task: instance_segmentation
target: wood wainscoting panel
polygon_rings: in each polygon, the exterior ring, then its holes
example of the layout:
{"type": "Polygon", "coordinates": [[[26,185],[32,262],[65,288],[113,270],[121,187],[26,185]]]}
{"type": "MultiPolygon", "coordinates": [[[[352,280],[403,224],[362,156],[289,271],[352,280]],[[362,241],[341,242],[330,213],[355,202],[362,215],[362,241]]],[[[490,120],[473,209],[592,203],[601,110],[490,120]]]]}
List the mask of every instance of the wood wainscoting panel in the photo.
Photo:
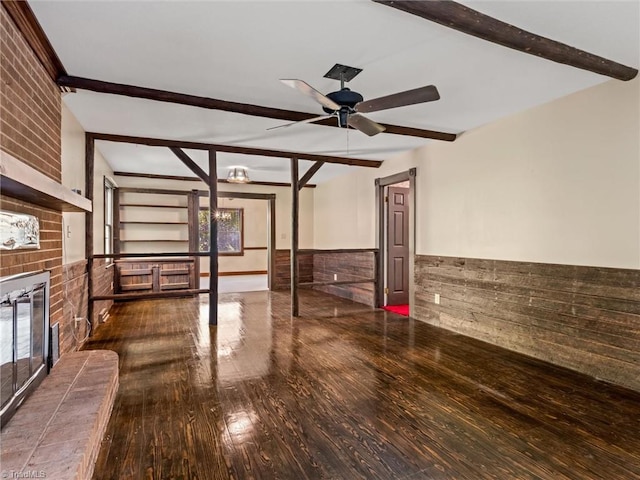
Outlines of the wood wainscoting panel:
{"type": "Polygon", "coordinates": [[[596,378],[628,387],[640,392],[640,270],[593,267],[417,255],[415,262],[415,307],[412,314],[416,319],[590,375],[596,378]],[[435,303],[435,294],[440,296],[440,304],[435,303]]]}
{"type": "MultiPolygon", "coordinates": [[[[93,262],[93,296],[106,295],[110,295],[114,293],[115,271],[114,263],[106,259],[95,259],[93,262]]],[[[113,300],[101,300],[94,302],[93,313],[91,321],[92,328],[97,328],[99,324],[100,311],[109,312],[114,303],[113,300]]]]}
{"type": "MultiPolygon", "coordinates": [[[[290,260],[290,250],[283,250],[277,249],[275,259],[275,272],[273,286],[273,290],[286,290],[290,288],[291,281],[290,260]]],[[[299,253],[298,257],[299,273],[299,282],[313,282],[313,254],[309,254],[299,253]]]]}
{"type": "MultiPolygon", "coordinates": [[[[314,282],[349,281],[357,281],[365,279],[373,279],[375,275],[375,255],[371,252],[346,251],[341,253],[340,252],[314,253],[313,258],[313,274],[314,282]]],[[[375,292],[374,283],[358,283],[339,285],[330,285],[313,287],[317,290],[370,306],[374,306],[375,300],[375,292]]]]}

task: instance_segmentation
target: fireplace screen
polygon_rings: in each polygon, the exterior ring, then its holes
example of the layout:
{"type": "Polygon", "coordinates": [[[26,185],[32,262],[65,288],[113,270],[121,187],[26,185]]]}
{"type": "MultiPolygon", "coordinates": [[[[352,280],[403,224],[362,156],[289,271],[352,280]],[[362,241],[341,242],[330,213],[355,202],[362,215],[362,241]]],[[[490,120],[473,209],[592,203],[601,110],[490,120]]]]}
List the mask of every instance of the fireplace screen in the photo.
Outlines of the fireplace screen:
{"type": "Polygon", "coordinates": [[[49,309],[49,272],[40,272],[13,276],[0,279],[0,375],[1,423],[3,427],[22,402],[44,377],[47,373],[48,357],[49,309]]]}

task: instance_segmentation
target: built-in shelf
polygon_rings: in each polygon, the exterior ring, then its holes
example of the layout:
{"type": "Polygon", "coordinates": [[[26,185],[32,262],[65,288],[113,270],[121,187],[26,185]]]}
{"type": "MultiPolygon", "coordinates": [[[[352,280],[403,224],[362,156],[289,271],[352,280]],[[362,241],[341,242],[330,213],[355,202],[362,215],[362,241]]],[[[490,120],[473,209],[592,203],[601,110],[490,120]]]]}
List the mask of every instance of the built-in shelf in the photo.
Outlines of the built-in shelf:
{"type": "Polygon", "coordinates": [[[164,269],[161,271],[161,275],[165,276],[182,275],[187,275],[190,273],[189,269],[164,269]]]}
{"type": "Polygon", "coordinates": [[[160,286],[161,291],[162,290],[173,290],[184,289],[188,289],[190,285],[189,284],[188,282],[183,282],[181,283],[174,283],[164,284],[160,286]]]}
{"type": "Polygon", "coordinates": [[[92,201],[74,192],[68,188],[43,174],[4,151],[0,150],[0,171],[1,193],[7,196],[53,210],[67,212],[92,212],[92,201]]]}
{"type": "Polygon", "coordinates": [[[123,225],[126,224],[136,224],[157,225],[188,225],[188,222],[174,222],[160,221],[156,222],[150,221],[122,221],[119,223],[123,225]]]}
{"type": "Polygon", "coordinates": [[[142,239],[138,240],[130,240],[120,239],[121,242],[128,242],[126,243],[133,242],[155,243],[188,243],[188,240],[181,240],[159,239],[154,239],[146,240],[142,239]]]}
{"type": "Polygon", "coordinates": [[[152,275],[152,271],[151,267],[146,269],[139,269],[121,270],[120,273],[120,277],[131,276],[152,275]]]}
{"type": "Polygon", "coordinates": [[[121,202],[120,207],[142,207],[163,208],[184,209],[185,209],[189,208],[187,206],[171,205],[157,205],[153,204],[131,203],[122,203],[121,202]]]}
{"type": "Polygon", "coordinates": [[[122,291],[143,290],[148,290],[153,288],[153,284],[151,283],[136,283],[138,284],[123,285],[120,287],[122,291]]]}

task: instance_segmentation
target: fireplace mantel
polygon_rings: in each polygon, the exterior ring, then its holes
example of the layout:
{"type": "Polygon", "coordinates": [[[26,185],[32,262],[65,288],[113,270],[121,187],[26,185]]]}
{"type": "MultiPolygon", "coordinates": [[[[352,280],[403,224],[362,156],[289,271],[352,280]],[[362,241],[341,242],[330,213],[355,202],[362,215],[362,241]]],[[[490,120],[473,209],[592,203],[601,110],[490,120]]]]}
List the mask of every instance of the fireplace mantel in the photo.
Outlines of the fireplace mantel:
{"type": "Polygon", "coordinates": [[[92,212],[92,201],[74,192],[68,188],[43,174],[4,151],[0,150],[0,193],[27,202],[49,209],[66,212],[92,212]]]}

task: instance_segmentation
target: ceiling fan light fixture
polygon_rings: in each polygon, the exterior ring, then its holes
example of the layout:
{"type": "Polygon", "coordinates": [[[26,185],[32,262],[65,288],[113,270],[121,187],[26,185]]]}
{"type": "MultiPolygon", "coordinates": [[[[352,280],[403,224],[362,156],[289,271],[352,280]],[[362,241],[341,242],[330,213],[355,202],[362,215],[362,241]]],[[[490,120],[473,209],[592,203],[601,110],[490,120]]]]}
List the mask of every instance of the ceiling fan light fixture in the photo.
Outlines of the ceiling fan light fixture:
{"type": "Polygon", "coordinates": [[[229,173],[226,180],[230,183],[249,183],[250,181],[248,173],[248,169],[245,167],[232,167],[229,171],[229,173]]]}

